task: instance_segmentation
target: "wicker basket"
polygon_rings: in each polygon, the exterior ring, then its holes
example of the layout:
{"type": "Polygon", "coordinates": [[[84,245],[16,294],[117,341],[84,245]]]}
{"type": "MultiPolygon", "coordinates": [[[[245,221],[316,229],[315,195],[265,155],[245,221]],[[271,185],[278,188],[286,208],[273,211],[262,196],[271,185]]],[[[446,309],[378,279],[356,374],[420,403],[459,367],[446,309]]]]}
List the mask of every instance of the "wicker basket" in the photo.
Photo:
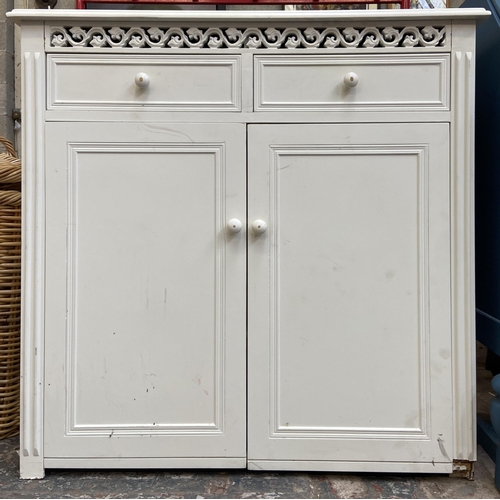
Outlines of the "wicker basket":
{"type": "Polygon", "coordinates": [[[0,154],[0,439],[17,435],[19,431],[20,393],[20,316],[21,274],[21,161],[17,158],[12,144],[0,136],[0,141],[8,152],[0,154]]]}

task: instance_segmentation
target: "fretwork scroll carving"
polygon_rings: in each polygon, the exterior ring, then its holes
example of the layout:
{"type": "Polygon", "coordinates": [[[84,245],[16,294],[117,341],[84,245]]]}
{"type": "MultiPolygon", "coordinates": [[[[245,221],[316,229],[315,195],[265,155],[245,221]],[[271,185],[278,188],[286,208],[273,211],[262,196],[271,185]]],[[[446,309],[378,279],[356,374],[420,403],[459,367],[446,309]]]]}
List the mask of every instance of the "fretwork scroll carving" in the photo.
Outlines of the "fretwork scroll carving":
{"type": "Polygon", "coordinates": [[[168,28],[152,27],[148,28],[136,27],[127,28],[115,27],[92,27],[88,28],[76,27],[52,27],[50,31],[50,47],[120,48],[141,49],[155,48],[170,49],[219,49],[223,48],[236,49],[315,49],[360,48],[433,47],[445,46],[446,28],[429,26],[422,27],[407,26],[405,27],[368,27],[286,28],[245,28],[198,28],[194,27],[188,28],[172,27],[168,28]]]}

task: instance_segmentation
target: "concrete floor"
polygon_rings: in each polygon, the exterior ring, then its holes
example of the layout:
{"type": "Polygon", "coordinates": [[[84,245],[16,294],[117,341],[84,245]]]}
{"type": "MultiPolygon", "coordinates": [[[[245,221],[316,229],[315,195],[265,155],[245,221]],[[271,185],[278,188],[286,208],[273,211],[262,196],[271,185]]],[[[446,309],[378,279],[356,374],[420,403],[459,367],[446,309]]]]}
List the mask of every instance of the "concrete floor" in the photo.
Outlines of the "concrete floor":
{"type": "MultiPolygon", "coordinates": [[[[117,470],[88,471],[48,470],[44,480],[19,480],[18,475],[18,437],[0,441],[0,498],[242,498],[246,499],[303,498],[500,498],[500,494],[494,486],[494,463],[479,446],[474,481],[452,478],[446,475],[388,474],[373,474],[307,473],[285,472],[275,473],[240,471],[216,471],[117,470]]],[[[485,349],[478,344],[478,411],[486,416],[492,395],[489,385],[491,374],[484,369],[485,349]]]]}
{"type": "Polygon", "coordinates": [[[18,438],[11,438],[0,442],[0,498],[198,498],[243,498],[247,499],[302,498],[500,498],[500,494],[495,488],[493,482],[493,463],[480,447],[474,481],[452,478],[445,475],[426,475],[406,474],[402,475],[376,474],[273,473],[240,471],[176,471],[154,470],[117,471],[49,470],[43,480],[18,480],[18,438]]]}

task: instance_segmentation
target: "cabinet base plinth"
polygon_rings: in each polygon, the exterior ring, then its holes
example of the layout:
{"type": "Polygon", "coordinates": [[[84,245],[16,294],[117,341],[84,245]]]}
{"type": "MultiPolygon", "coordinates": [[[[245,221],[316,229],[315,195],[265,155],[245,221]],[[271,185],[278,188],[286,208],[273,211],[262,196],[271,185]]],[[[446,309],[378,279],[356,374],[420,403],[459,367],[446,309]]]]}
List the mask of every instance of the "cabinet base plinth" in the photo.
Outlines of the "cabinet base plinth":
{"type": "Polygon", "coordinates": [[[453,463],[435,463],[393,462],[351,462],[329,461],[292,461],[248,460],[248,470],[292,470],[315,471],[350,472],[377,472],[400,473],[452,473],[453,463]]]}
{"type": "Polygon", "coordinates": [[[45,476],[45,470],[43,462],[41,458],[34,459],[34,460],[23,458],[21,456],[20,465],[20,479],[43,479],[45,476]]]}
{"type": "Polygon", "coordinates": [[[128,469],[132,468],[145,469],[149,468],[164,469],[239,469],[244,469],[247,465],[246,458],[236,458],[100,458],[48,458],[44,460],[44,467],[49,468],[87,469],[91,468],[128,469]]]}

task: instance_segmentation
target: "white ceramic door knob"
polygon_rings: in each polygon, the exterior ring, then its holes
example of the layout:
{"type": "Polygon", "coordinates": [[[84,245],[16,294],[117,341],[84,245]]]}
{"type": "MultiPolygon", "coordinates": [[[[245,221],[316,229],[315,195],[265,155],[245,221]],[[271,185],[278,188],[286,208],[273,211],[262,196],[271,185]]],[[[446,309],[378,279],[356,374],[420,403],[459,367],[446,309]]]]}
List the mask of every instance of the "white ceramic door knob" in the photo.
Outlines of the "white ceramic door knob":
{"type": "Polygon", "coordinates": [[[149,86],[150,82],[150,77],[145,73],[141,72],[136,75],[135,79],[135,83],[138,87],[143,88],[145,88],[149,86]]]}
{"type": "Polygon", "coordinates": [[[259,235],[264,233],[267,229],[267,224],[265,221],[258,219],[259,220],[255,220],[252,224],[252,229],[255,234],[259,235]]]}
{"type": "Polygon", "coordinates": [[[240,232],[242,228],[242,224],[240,220],[235,218],[230,220],[229,220],[227,224],[227,228],[228,232],[235,234],[240,232]]]}
{"type": "Polygon", "coordinates": [[[357,86],[359,82],[359,78],[357,74],[353,72],[349,72],[344,76],[344,80],[343,80],[346,87],[353,88],[357,86]]]}

